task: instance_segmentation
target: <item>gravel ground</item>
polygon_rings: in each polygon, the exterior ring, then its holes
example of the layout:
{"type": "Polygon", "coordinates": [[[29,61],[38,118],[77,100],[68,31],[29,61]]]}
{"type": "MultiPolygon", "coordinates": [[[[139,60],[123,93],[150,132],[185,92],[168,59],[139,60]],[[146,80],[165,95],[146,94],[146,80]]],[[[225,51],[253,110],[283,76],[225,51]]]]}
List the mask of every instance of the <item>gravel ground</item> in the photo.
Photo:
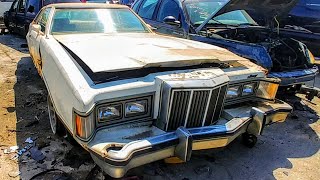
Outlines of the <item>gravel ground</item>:
{"type": "MultiPolygon", "coordinates": [[[[12,35],[0,35],[0,120],[1,124],[0,129],[0,179],[29,179],[37,173],[54,169],[60,169],[66,173],[56,170],[39,177],[39,179],[54,179],[65,177],[76,179],[109,179],[108,177],[104,177],[98,168],[96,168],[89,155],[77,145],[72,145],[62,138],[55,137],[51,132],[48,117],[46,102],[47,93],[43,82],[36,72],[23,39],[12,35]],[[35,161],[30,157],[31,153],[26,151],[17,161],[10,158],[15,154],[4,154],[4,150],[11,146],[17,145],[21,148],[28,144],[24,142],[27,137],[35,138],[36,145],[45,156],[45,160],[35,161]]],[[[264,130],[264,134],[258,138],[258,143],[254,148],[250,149],[242,145],[238,138],[224,149],[200,151],[193,152],[191,162],[180,164],[166,164],[160,161],[131,170],[127,175],[133,179],[213,179],[318,179],[320,175],[320,143],[319,139],[320,127],[319,119],[320,113],[320,99],[316,98],[311,102],[307,101],[301,93],[294,96],[287,96],[281,97],[296,108],[285,123],[273,125],[264,130]]],[[[320,87],[319,78],[316,86],[320,87]]]]}

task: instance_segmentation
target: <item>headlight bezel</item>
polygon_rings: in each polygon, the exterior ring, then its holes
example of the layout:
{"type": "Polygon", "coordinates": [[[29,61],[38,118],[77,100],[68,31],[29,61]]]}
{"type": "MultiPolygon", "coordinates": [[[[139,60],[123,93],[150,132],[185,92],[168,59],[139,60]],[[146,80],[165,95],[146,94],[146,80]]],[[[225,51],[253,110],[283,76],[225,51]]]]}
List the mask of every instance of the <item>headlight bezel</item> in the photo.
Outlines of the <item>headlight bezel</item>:
{"type": "Polygon", "coordinates": [[[102,106],[98,108],[97,109],[97,119],[102,122],[114,119],[115,120],[120,119],[124,116],[122,115],[123,113],[123,108],[122,106],[124,105],[120,104],[114,103],[116,104],[109,104],[106,106],[102,106]],[[100,117],[101,109],[106,109],[111,107],[116,109],[119,108],[119,113],[118,117],[117,115],[114,115],[114,117],[110,116],[112,117],[106,118],[102,118],[100,117]]]}
{"type": "Polygon", "coordinates": [[[226,95],[226,99],[237,98],[241,95],[241,88],[242,90],[241,85],[237,85],[239,84],[235,85],[230,85],[227,89],[226,95]],[[231,95],[228,94],[230,89],[232,88],[237,88],[236,93],[236,95],[231,94],[231,95]]]}
{"type": "Polygon", "coordinates": [[[124,113],[123,113],[125,117],[129,118],[135,116],[143,115],[147,113],[148,109],[148,100],[146,99],[140,99],[142,100],[134,101],[130,101],[125,103],[124,106],[124,113]],[[137,102],[145,102],[144,111],[142,112],[131,113],[127,113],[127,105],[131,103],[136,103],[140,104],[137,102]]]}
{"type": "Polygon", "coordinates": [[[154,95],[153,94],[149,94],[147,95],[138,95],[130,97],[126,97],[119,99],[114,99],[111,101],[100,102],[100,103],[96,105],[95,110],[97,127],[114,124],[118,124],[135,121],[136,120],[148,119],[148,120],[152,119],[153,111],[153,99],[154,95]],[[109,106],[112,105],[121,105],[121,117],[119,117],[114,119],[104,120],[100,120],[99,115],[99,109],[105,107],[109,106]],[[146,101],[146,103],[145,112],[130,115],[126,115],[125,112],[126,104],[129,103],[133,102],[137,102],[138,101],[146,101]]]}
{"type": "Polygon", "coordinates": [[[240,86],[240,95],[237,97],[227,98],[227,96],[226,94],[225,100],[225,104],[226,106],[243,102],[252,101],[262,101],[260,100],[267,101],[274,101],[275,99],[275,95],[279,86],[280,82],[280,80],[276,78],[256,78],[258,79],[250,80],[246,80],[233,83],[229,84],[228,89],[229,87],[240,86]],[[258,88],[262,88],[264,87],[260,87],[261,82],[263,84],[269,84],[274,86],[273,91],[275,92],[270,94],[272,96],[265,96],[267,91],[261,92],[263,91],[258,88]],[[244,86],[249,84],[254,84],[255,87],[254,88],[253,92],[251,94],[247,94],[241,95],[243,94],[244,86]]]}

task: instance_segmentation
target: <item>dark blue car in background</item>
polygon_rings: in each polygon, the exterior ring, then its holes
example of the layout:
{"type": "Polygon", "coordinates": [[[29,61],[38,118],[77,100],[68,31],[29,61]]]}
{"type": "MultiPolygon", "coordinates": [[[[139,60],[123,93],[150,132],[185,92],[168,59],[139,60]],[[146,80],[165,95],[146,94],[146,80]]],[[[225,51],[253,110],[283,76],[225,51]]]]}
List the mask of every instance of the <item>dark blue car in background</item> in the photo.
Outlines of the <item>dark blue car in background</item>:
{"type": "Polygon", "coordinates": [[[9,31],[17,33],[24,36],[27,34],[30,22],[34,19],[42,7],[53,3],[57,3],[82,2],[79,0],[15,0],[12,4],[10,9],[4,13],[4,21],[6,26],[9,30],[9,31]]]}
{"type": "MultiPolygon", "coordinates": [[[[315,60],[312,54],[304,43],[290,37],[290,36],[302,33],[293,29],[287,29],[279,27],[279,19],[288,15],[290,11],[296,4],[298,0],[288,0],[284,1],[280,0],[202,0],[136,0],[132,7],[135,12],[140,16],[159,33],[204,42],[226,48],[239,55],[245,57],[262,66],[268,70],[268,76],[282,79],[281,85],[289,87],[295,86],[299,88],[302,84],[314,82],[318,69],[314,64],[315,60]],[[246,11],[253,10],[261,15],[268,20],[266,26],[259,25],[246,11]]],[[[317,40],[308,34],[309,38],[317,40]]]]}
{"type": "MultiPolygon", "coordinates": [[[[292,29],[291,33],[287,33],[287,37],[290,37],[298,40],[306,44],[312,53],[320,60],[320,0],[299,0],[297,4],[293,7],[288,14],[278,19],[279,21],[279,27],[287,29],[292,29]]],[[[254,20],[260,25],[267,25],[268,23],[264,16],[260,13],[253,10],[249,10],[247,11],[254,20]]]]}

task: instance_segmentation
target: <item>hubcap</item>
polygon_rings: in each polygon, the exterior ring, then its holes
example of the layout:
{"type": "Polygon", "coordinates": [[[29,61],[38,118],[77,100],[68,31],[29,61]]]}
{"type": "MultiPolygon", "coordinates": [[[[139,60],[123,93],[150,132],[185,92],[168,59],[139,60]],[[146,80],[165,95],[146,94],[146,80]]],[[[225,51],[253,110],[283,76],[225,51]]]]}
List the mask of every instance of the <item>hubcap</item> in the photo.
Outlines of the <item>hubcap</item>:
{"type": "Polygon", "coordinates": [[[48,109],[50,124],[53,134],[56,134],[56,128],[57,122],[56,115],[52,102],[51,104],[51,100],[49,98],[51,97],[48,97],[48,109]]]}

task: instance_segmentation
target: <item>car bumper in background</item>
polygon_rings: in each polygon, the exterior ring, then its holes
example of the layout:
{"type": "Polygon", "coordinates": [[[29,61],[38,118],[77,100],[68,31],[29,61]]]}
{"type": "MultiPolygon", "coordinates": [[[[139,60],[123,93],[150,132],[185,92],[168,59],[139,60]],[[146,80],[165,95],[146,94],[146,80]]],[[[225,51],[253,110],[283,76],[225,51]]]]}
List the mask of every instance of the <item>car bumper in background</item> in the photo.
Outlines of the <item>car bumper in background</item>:
{"type": "Polygon", "coordinates": [[[281,79],[280,87],[281,86],[286,86],[298,84],[304,84],[315,80],[315,78],[319,71],[318,67],[315,66],[315,67],[307,69],[291,71],[289,72],[272,72],[268,74],[268,77],[273,78],[277,78],[281,79]]]}
{"type": "Polygon", "coordinates": [[[277,122],[281,122],[285,120],[287,116],[292,110],[291,106],[279,100],[275,102],[268,102],[258,103],[253,107],[247,106],[225,109],[220,121],[215,125],[193,128],[187,128],[181,127],[173,132],[165,132],[151,125],[147,126],[141,126],[123,125],[123,127],[117,127],[99,130],[94,137],[86,146],[94,160],[104,171],[113,177],[118,178],[122,177],[129,169],[152,162],[170,157],[176,156],[183,161],[189,161],[192,151],[197,150],[217,148],[226,146],[237,137],[246,132],[255,135],[261,134],[265,126],[277,122]]]}

